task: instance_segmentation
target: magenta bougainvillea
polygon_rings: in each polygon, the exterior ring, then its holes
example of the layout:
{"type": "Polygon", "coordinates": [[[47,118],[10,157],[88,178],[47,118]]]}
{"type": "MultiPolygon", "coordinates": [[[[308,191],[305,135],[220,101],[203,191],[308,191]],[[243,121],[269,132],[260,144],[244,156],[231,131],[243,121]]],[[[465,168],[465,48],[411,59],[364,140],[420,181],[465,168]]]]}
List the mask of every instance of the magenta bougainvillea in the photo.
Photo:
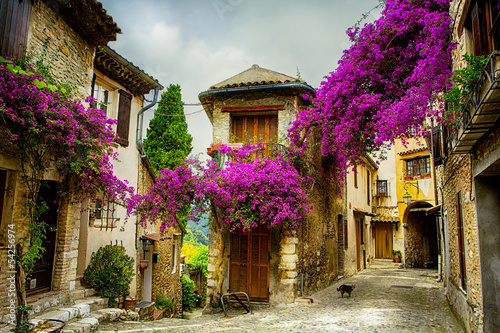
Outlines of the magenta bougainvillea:
{"type": "Polygon", "coordinates": [[[115,134],[112,129],[113,120],[107,119],[105,113],[100,109],[84,106],[81,102],[67,98],[54,86],[46,83],[40,75],[18,66],[10,59],[0,58],[0,107],[2,115],[2,123],[0,127],[0,140],[8,146],[15,147],[22,161],[32,168],[42,170],[54,165],[62,178],[68,180],[74,180],[78,190],[84,195],[94,195],[102,191],[113,200],[123,202],[133,190],[113,174],[111,160],[117,157],[111,146],[115,139],[115,134]]]}
{"type": "Polygon", "coordinates": [[[222,168],[214,161],[209,161],[203,166],[194,161],[188,161],[175,170],[166,169],[160,172],[160,176],[146,194],[136,196],[130,200],[128,207],[129,214],[140,214],[140,223],[160,221],[160,232],[177,223],[177,215],[188,203],[196,207],[192,212],[197,213],[209,207],[215,207],[222,228],[248,230],[262,223],[268,227],[281,226],[291,229],[298,227],[300,221],[311,208],[307,197],[306,180],[282,158],[271,159],[254,157],[260,148],[256,147],[245,148],[235,151],[223,146],[218,151],[231,158],[222,168]]]}
{"type": "Polygon", "coordinates": [[[425,117],[439,117],[442,109],[439,104],[439,94],[447,89],[451,75],[451,52],[455,45],[451,41],[451,20],[448,13],[450,0],[387,0],[381,18],[360,28],[347,30],[353,45],[344,52],[337,69],[331,73],[316,91],[316,97],[305,96],[312,101],[312,107],[304,110],[300,113],[289,132],[290,138],[294,144],[303,149],[313,140],[312,135],[322,141],[322,154],[334,157],[339,171],[340,183],[349,163],[358,161],[363,152],[378,152],[387,144],[400,137],[409,136],[412,131],[417,133],[421,131],[425,117]]]}

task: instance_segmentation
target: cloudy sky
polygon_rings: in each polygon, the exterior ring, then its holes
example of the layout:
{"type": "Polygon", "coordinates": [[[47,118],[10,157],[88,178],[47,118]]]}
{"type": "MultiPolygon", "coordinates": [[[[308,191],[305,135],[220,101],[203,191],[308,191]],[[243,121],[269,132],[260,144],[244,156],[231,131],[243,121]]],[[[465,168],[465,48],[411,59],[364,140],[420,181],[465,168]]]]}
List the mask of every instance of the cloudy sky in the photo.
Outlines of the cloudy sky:
{"type": "MultiPolygon", "coordinates": [[[[335,69],[343,51],[350,46],[345,31],[359,20],[362,15],[378,5],[378,0],[167,0],[99,0],[121,29],[116,42],[111,42],[109,46],[159,81],[165,87],[173,83],[181,86],[184,103],[199,103],[198,94],[213,85],[250,68],[254,64],[296,77],[298,68],[303,79],[314,87],[318,87],[324,76],[335,69]]],[[[186,117],[190,132],[193,136],[193,154],[204,153],[212,141],[212,125],[203,111],[186,117]]],[[[202,110],[202,106],[185,106],[185,114],[202,110]]],[[[366,20],[371,21],[377,17],[379,11],[375,11],[366,20]]],[[[148,111],[150,118],[154,111],[148,111]]]]}

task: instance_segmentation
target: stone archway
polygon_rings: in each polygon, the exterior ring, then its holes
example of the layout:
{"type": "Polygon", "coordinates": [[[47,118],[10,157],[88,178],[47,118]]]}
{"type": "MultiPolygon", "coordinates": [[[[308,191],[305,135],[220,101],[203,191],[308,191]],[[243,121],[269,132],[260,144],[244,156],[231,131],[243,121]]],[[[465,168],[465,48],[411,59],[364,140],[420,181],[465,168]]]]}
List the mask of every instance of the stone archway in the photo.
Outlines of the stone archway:
{"type": "Polygon", "coordinates": [[[426,202],[415,202],[408,206],[405,212],[404,221],[406,226],[405,235],[405,261],[407,265],[414,268],[437,267],[438,251],[438,242],[436,222],[434,215],[427,216],[426,211],[433,206],[426,202]]]}

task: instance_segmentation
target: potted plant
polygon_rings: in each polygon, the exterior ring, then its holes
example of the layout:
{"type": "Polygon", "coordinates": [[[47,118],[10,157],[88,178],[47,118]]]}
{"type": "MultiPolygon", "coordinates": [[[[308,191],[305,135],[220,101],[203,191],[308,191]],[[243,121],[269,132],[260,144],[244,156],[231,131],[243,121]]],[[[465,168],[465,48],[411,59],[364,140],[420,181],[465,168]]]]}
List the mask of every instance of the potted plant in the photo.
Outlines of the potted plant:
{"type": "Polygon", "coordinates": [[[405,176],[404,179],[406,181],[413,180],[413,177],[411,176],[405,176]]]}
{"type": "Polygon", "coordinates": [[[400,250],[392,250],[393,257],[393,261],[400,264],[401,260],[402,255],[400,250]]]}
{"type": "Polygon", "coordinates": [[[424,178],[430,178],[431,176],[430,172],[426,172],[423,174],[424,178]]]}

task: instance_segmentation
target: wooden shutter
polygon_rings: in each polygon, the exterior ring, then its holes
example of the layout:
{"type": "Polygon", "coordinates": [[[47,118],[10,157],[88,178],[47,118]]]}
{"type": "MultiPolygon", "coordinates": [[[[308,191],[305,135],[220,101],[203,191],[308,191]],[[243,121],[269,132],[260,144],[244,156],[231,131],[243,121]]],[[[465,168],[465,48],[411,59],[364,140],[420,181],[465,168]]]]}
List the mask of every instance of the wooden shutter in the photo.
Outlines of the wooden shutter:
{"type": "Polygon", "coordinates": [[[434,163],[434,166],[438,166],[442,164],[442,155],[441,151],[442,151],[441,147],[442,147],[441,141],[440,128],[439,127],[435,127],[433,128],[432,129],[432,155],[434,163]]]}
{"type": "Polygon", "coordinates": [[[0,231],[4,230],[3,229],[2,226],[3,214],[4,196],[6,189],[6,180],[7,172],[4,170],[0,170],[0,231]]]}
{"type": "Polygon", "coordinates": [[[277,139],[278,131],[278,117],[275,115],[267,115],[263,116],[233,116],[233,142],[249,142],[251,143],[258,142],[266,143],[271,142],[277,139]]]}
{"type": "Polygon", "coordinates": [[[461,285],[462,289],[465,291],[467,290],[466,281],[465,257],[465,250],[463,225],[463,221],[460,191],[457,194],[457,206],[456,204],[457,210],[456,214],[457,222],[458,245],[459,257],[459,266],[461,285]]]}
{"type": "Polygon", "coordinates": [[[131,107],[132,95],[122,90],[120,90],[118,117],[117,132],[118,137],[117,142],[124,146],[129,146],[129,137],[130,117],[131,107]]]}
{"type": "Polygon", "coordinates": [[[2,0],[0,3],[0,49],[1,55],[17,58],[21,58],[27,45],[31,7],[31,1],[26,0],[21,2],[18,0],[2,0]]]}

